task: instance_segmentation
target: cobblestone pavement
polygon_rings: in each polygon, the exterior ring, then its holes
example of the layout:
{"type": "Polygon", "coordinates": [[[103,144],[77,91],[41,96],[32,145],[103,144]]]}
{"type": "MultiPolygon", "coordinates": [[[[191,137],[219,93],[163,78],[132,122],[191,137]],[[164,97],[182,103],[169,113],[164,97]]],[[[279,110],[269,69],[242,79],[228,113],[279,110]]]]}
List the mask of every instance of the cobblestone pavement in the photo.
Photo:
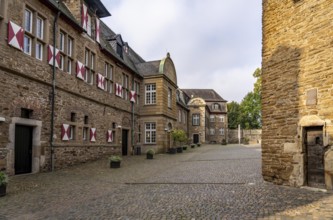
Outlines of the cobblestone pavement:
{"type": "Polygon", "coordinates": [[[322,192],[276,185],[264,182],[261,176],[260,146],[247,147],[236,145],[205,145],[194,149],[189,149],[181,154],[171,155],[163,154],[155,155],[155,160],[146,160],[144,155],[140,156],[129,156],[124,158],[120,169],[110,169],[107,159],[97,161],[54,172],[29,175],[20,175],[12,177],[8,189],[8,194],[0,199],[0,219],[118,219],[122,220],[153,219],[186,219],[190,220],[213,219],[279,219],[283,220],[296,219],[333,219],[333,192],[322,192]]]}

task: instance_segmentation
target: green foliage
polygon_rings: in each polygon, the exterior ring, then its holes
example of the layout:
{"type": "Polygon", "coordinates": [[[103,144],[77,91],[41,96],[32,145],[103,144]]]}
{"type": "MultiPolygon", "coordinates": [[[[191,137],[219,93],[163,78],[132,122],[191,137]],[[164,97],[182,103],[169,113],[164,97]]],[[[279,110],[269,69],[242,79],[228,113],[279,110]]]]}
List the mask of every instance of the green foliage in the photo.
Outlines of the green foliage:
{"type": "Polygon", "coordinates": [[[238,124],[239,125],[241,120],[240,115],[240,104],[234,101],[231,101],[233,102],[227,104],[228,112],[228,128],[230,129],[234,129],[238,128],[238,124]]]}
{"type": "Polygon", "coordinates": [[[172,130],[171,134],[173,139],[177,144],[177,141],[179,145],[187,140],[187,136],[185,131],[181,129],[175,129],[173,130],[172,130]]]}
{"type": "Polygon", "coordinates": [[[253,74],[257,81],[254,84],[254,89],[245,96],[240,104],[234,101],[228,104],[228,127],[231,129],[235,129],[238,127],[239,123],[243,129],[257,129],[261,128],[261,73],[261,69],[257,68],[253,74]]]}
{"type": "Polygon", "coordinates": [[[8,176],[5,172],[1,171],[0,172],[0,186],[3,185],[7,185],[9,180],[8,176]]]}
{"type": "Polygon", "coordinates": [[[123,159],[121,157],[117,155],[114,155],[109,158],[111,162],[119,162],[123,159]]]}
{"type": "Polygon", "coordinates": [[[150,149],[145,153],[152,155],[156,154],[154,153],[156,152],[152,149],[150,149]]]}

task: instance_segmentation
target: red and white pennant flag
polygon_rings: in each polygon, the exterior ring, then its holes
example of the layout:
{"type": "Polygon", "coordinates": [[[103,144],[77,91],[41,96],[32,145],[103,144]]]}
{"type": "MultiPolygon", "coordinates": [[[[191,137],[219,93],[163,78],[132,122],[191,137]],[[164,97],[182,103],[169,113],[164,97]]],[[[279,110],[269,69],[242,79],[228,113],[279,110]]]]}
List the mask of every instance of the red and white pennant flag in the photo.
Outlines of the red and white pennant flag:
{"type": "Polygon", "coordinates": [[[23,28],[17,25],[11,21],[9,21],[8,24],[8,44],[22,51],[23,50],[24,42],[24,32],[23,28]]]}

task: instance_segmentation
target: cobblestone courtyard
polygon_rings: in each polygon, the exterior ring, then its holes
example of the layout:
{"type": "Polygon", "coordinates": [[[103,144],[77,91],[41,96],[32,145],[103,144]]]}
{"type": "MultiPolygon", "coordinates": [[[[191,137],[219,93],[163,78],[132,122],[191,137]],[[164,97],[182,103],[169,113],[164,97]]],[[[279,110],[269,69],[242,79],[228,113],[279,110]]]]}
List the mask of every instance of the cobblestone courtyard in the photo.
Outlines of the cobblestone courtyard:
{"type": "Polygon", "coordinates": [[[140,156],[130,156],[123,158],[121,169],[110,169],[107,159],[97,161],[50,173],[43,173],[32,175],[22,175],[12,177],[8,189],[8,195],[0,198],[0,219],[144,219],[246,219],[333,219],[333,192],[317,192],[305,189],[277,186],[263,181],[261,175],[261,154],[259,146],[246,147],[237,145],[205,145],[194,149],[189,149],[182,154],[170,155],[155,155],[155,160],[146,160],[144,155],[140,156]]]}

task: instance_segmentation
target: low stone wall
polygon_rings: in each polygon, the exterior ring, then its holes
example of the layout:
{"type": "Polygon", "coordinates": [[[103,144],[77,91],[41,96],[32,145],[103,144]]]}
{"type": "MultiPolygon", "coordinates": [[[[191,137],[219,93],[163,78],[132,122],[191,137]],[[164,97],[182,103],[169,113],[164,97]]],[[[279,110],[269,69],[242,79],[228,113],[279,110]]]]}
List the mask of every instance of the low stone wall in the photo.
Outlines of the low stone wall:
{"type": "MultiPolygon", "coordinates": [[[[244,144],[254,144],[261,143],[261,133],[262,133],[261,129],[257,129],[249,130],[241,129],[240,131],[241,143],[244,144]]],[[[238,129],[229,129],[228,132],[228,143],[239,143],[238,134],[238,129]]]]}

